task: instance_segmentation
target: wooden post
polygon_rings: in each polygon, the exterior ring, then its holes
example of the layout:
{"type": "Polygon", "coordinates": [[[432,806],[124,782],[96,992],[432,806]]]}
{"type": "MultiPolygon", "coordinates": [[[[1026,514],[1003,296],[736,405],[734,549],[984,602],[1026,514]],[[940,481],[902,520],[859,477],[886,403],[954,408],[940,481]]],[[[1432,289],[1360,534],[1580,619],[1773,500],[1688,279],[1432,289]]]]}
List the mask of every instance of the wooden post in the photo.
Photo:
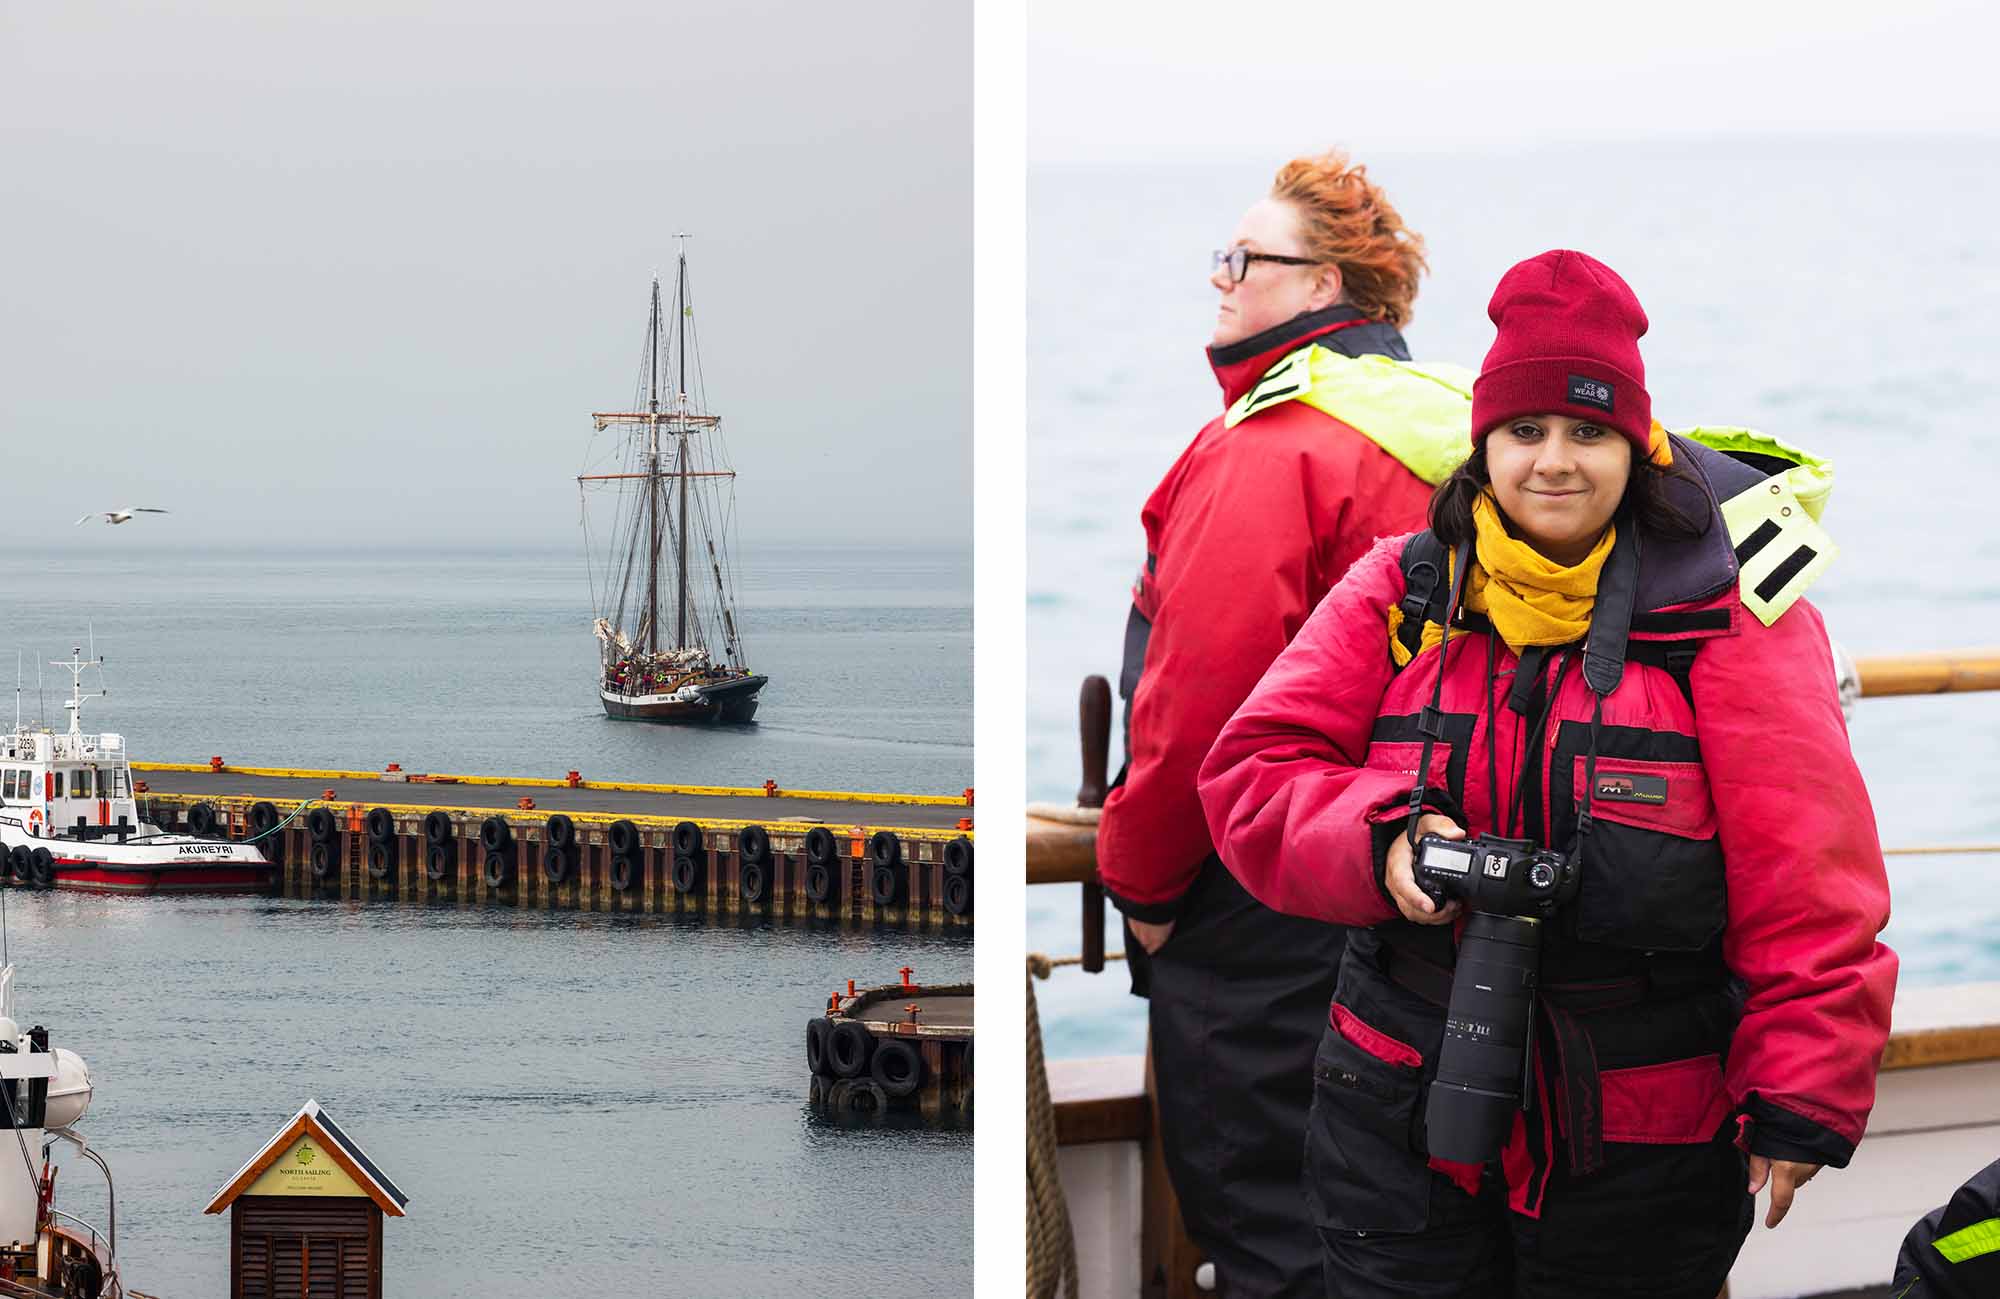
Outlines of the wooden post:
{"type": "MultiPolygon", "coordinates": [[[[1083,779],[1076,798],[1080,807],[1101,807],[1108,792],[1108,756],[1111,704],[1109,681],[1100,675],[1087,676],[1080,691],[1079,722],[1083,779]]],[[[1104,928],[1104,890],[1094,875],[1082,885],[1082,968],[1089,973],[1102,973],[1105,963],[1104,928]]]]}

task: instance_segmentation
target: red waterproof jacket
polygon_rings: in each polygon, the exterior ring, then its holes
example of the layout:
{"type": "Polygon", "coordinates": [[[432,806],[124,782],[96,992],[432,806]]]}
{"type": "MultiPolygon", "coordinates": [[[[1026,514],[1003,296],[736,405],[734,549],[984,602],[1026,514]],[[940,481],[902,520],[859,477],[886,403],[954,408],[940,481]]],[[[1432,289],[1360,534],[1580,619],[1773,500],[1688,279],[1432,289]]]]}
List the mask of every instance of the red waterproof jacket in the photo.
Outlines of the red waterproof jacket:
{"type": "MultiPolygon", "coordinates": [[[[1577,899],[1544,930],[1543,988],[1637,979],[1642,999],[1693,1007],[1689,989],[1722,989],[1729,1020],[1670,1029],[1635,1007],[1583,1016],[1551,1086],[1578,1165],[1578,1133],[1606,1141],[1695,1142],[1710,1139],[1733,1114],[1751,1152],[1844,1166],[1865,1125],[1889,1025],[1897,958],[1875,938],[1888,919],[1888,885],[1869,799],[1849,748],[1821,616],[1802,600],[1767,626],[1742,607],[1720,518],[1705,541],[1678,545],[1644,542],[1625,675],[1603,702],[1591,833],[1577,899]]],[[[1423,736],[1416,724],[1437,680],[1438,649],[1425,650],[1399,673],[1389,656],[1386,611],[1404,598],[1403,537],[1377,544],[1328,595],[1219,736],[1200,773],[1200,791],[1221,857],[1253,895],[1279,911],[1372,930],[1351,938],[1332,1023],[1376,1059],[1433,1069],[1442,1013],[1371,1025],[1369,1007],[1410,1004],[1365,986],[1380,968],[1453,962],[1451,930],[1403,922],[1381,883],[1386,845],[1405,823],[1423,736]]],[[[1570,651],[1529,652],[1531,677],[1516,687],[1517,658],[1487,630],[1451,638],[1428,801],[1474,832],[1507,833],[1499,821],[1520,800],[1516,835],[1560,849],[1574,842],[1594,700],[1570,651]],[[1527,752],[1542,707],[1549,719],[1527,752]]],[[[1554,1138],[1520,1131],[1505,1161],[1517,1208],[1534,1209],[1528,1163],[1547,1164],[1554,1138]]],[[[1721,458],[1675,439],[1675,458],[1721,458]]]]}
{"type": "MultiPolygon", "coordinates": [[[[1221,415],[1204,427],[1151,495],[1142,512],[1148,556],[1134,588],[1121,690],[1127,701],[1127,768],[1103,809],[1096,843],[1099,876],[1120,909],[1139,920],[1170,921],[1212,847],[1195,786],[1196,771],[1217,732],[1324,595],[1376,538],[1422,525],[1431,489],[1366,435],[1302,402],[1284,402],[1226,429],[1221,415]]],[[[1284,356],[1312,341],[1350,356],[1373,352],[1409,359],[1396,330],[1338,305],[1209,353],[1227,410],[1284,356]]]]}

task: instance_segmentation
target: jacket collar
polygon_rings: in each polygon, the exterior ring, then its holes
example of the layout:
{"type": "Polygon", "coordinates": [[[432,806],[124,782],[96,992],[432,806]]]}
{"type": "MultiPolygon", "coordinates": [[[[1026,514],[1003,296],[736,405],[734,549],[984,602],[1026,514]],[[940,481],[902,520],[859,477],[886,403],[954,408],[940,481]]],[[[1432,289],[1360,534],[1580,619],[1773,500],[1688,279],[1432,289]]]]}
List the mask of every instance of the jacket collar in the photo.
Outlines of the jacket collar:
{"type": "Polygon", "coordinates": [[[1223,391],[1225,408],[1245,395],[1280,358],[1314,340],[1345,355],[1381,354],[1405,361],[1411,357],[1398,331],[1385,322],[1371,320],[1351,305],[1337,304],[1319,311],[1304,313],[1267,330],[1226,345],[1208,347],[1208,360],[1223,391]]]}

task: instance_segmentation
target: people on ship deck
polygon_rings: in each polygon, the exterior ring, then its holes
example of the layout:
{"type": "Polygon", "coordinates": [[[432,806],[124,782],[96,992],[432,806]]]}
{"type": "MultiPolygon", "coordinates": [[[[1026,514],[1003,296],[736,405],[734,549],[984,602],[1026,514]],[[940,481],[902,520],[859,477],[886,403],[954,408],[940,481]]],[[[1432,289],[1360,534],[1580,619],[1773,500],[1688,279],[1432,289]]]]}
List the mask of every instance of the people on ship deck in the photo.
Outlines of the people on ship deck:
{"type": "Polygon", "coordinates": [[[1889,914],[1886,876],[1868,796],[1849,749],[1820,614],[1800,597],[1816,537],[1780,476],[1666,432],[1653,422],[1638,343],[1648,320],[1627,283],[1592,257],[1556,250],[1515,266],[1488,306],[1497,334],[1472,393],[1472,454],[1433,497],[1428,534],[1382,540],[1346,573],[1221,732],[1200,773],[1200,794],[1220,856],[1251,895],[1286,914],[1353,927],[1315,1069],[1305,1180],[1334,1296],[1648,1296],[1713,1299],[1752,1225],[1754,1189],[1771,1186],[1770,1227],[1822,1166],[1845,1166],[1864,1130],[1887,1032],[1897,959],[1877,938],[1889,914]],[[1518,1106],[1501,1114],[1496,1156],[1463,1164],[1430,1157],[1438,1062],[1467,918],[1462,901],[1435,902],[1413,879],[1416,838],[1509,837],[1558,854],[1581,883],[1538,927],[1539,973],[1518,1106]],[[1806,557],[1751,589],[1755,550],[1806,557]],[[1767,511],[1737,540],[1725,500],[1767,511]]]}
{"type": "MultiPolygon", "coordinates": [[[[1319,1293],[1318,1249],[1299,1197],[1300,1141],[1310,1097],[1310,1066],[1341,954],[1342,930],[1319,919],[1278,915],[1248,895],[1216,859],[1195,789],[1196,771],[1215,734],[1322,597],[1378,535],[1420,527],[1430,485],[1405,461],[1413,435],[1393,410],[1372,420],[1336,416],[1362,362],[1410,359],[1401,334],[1426,266],[1422,242],[1361,167],[1336,153],[1290,161],[1242,218],[1209,277],[1220,298],[1208,356],[1225,408],[1197,433],[1143,507],[1147,555],[1133,591],[1119,691],[1126,702],[1126,765],[1103,807],[1096,852],[1100,877],[1125,919],[1134,994],[1147,995],[1164,1155],[1188,1231],[1218,1269],[1220,1293],[1268,1299],[1319,1293]]],[[[1444,390],[1394,371],[1382,380],[1394,401],[1423,403],[1444,390]]]]}

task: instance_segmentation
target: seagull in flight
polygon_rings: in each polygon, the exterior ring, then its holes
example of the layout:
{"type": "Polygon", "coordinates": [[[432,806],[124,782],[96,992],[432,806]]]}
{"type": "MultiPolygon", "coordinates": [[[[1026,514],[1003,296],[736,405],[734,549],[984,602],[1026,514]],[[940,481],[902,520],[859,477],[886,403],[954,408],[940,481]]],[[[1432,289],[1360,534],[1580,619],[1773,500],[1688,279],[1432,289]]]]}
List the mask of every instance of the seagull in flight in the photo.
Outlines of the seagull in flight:
{"type": "Polygon", "coordinates": [[[167,513],[167,510],[150,507],[125,507],[118,510],[87,513],[74,522],[73,526],[79,526],[83,523],[101,517],[109,524],[116,525],[130,521],[136,513],[167,513]]]}

